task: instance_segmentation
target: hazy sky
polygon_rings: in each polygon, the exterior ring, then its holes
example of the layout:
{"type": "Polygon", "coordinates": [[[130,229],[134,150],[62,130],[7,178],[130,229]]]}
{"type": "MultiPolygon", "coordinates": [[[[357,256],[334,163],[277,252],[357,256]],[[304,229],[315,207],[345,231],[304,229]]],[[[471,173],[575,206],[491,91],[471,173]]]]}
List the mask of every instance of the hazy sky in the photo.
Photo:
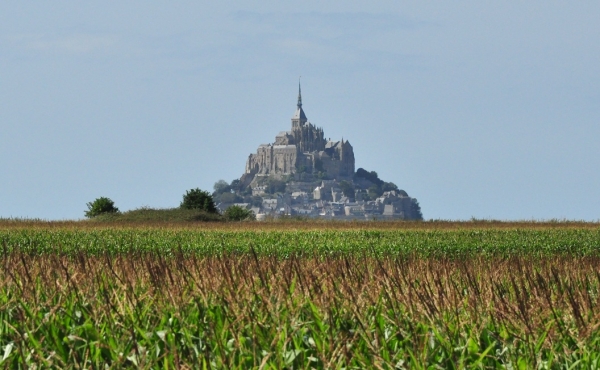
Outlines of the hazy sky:
{"type": "Polygon", "coordinates": [[[376,171],[384,181],[391,181],[419,200],[425,219],[467,219],[471,218],[600,220],[600,2],[473,2],[327,1],[200,2],[196,1],[54,1],[25,3],[11,0],[0,2],[0,216],[57,219],[82,219],[86,203],[100,196],[111,197],[122,211],[142,207],[177,207],[185,190],[197,187],[210,190],[217,179],[233,180],[244,173],[245,160],[262,143],[272,142],[277,132],[289,129],[296,102],[298,77],[302,74],[303,106],[310,122],[324,128],[326,137],[349,140],[354,148],[357,166],[376,171]]]}

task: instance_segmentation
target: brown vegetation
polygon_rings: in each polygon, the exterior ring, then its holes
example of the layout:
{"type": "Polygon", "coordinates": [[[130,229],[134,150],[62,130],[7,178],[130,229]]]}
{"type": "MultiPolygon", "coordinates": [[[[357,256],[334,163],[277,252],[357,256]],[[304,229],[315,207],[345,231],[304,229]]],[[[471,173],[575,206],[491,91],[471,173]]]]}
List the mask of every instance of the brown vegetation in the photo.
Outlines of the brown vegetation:
{"type": "Polygon", "coordinates": [[[342,221],[285,217],[264,222],[243,222],[227,223],[215,221],[199,221],[183,219],[170,220],[166,219],[150,220],[146,219],[113,221],[109,218],[100,222],[92,220],[71,221],[53,221],[34,219],[0,219],[0,229],[37,229],[52,228],[75,229],[119,229],[123,228],[144,229],[152,228],[169,229],[236,230],[242,231],[277,230],[285,231],[290,230],[439,230],[488,229],[600,229],[600,222],[574,221],[565,220],[527,221],[507,221],[474,219],[470,221],[435,220],[427,221],[402,221],[398,220],[382,221],[342,221]]]}

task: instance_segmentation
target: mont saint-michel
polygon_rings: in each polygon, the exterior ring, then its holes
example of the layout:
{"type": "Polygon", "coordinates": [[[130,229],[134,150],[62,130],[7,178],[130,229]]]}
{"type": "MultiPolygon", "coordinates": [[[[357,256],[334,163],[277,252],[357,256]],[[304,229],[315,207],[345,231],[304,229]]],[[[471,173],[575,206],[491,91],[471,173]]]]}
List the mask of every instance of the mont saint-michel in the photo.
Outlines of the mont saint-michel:
{"type": "Polygon", "coordinates": [[[355,170],[355,156],[353,147],[349,140],[326,140],[323,128],[316,126],[309,121],[303,109],[301,89],[299,84],[296,110],[291,119],[291,129],[277,133],[274,142],[259,145],[256,153],[250,154],[246,162],[245,171],[239,180],[234,180],[229,186],[224,180],[216,184],[214,196],[220,210],[224,210],[230,206],[235,204],[252,210],[259,220],[269,216],[275,217],[284,215],[349,219],[382,219],[389,218],[413,220],[423,219],[417,200],[398,188],[394,183],[382,181],[374,170],[370,172],[361,168],[355,170]]]}

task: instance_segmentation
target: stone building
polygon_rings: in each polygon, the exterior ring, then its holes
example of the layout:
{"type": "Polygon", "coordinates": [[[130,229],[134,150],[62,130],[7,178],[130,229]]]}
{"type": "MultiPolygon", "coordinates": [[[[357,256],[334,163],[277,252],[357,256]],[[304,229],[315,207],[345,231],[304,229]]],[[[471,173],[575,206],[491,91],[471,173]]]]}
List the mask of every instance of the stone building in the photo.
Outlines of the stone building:
{"type": "Polygon", "coordinates": [[[280,132],[276,137],[274,143],[259,145],[256,154],[251,154],[248,158],[245,171],[246,176],[263,175],[272,175],[277,176],[301,173],[316,174],[321,173],[333,179],[351,178],[355,171],[355,159],[352,145],[347,141],[327,141],[324,136],[323,129],[315,126],[309,122],[302,108],[301,90],[299,85],[297,108],[291,120],[291,130],[280,132]]]}

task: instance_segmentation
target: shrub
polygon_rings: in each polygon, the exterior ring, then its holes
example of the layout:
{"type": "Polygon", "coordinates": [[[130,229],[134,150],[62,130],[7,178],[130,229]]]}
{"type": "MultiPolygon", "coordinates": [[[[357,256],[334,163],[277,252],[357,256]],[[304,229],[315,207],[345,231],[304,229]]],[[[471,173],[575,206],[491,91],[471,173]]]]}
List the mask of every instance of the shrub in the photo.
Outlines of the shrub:
{"type": "Polygon", "coordinates": [[[267,186],[266,192],[270,194],[281,193],[285,192],[286,188],[286,182],[284,181],[271,178],[269,178],[267,186]]]}
{"type": "Polygon", "coordinates": [[[230,221],[236,221],[251,220],[255,218],[253,212],[245,208],[235,205],[226,209],[224,213],[226,219],[230,221]]]}
{"type": "Polygon", "coordinates": [[[216,182],[215,183],[213,187],[214,191],[212,195],[213,195],[214,198],[223,193],[227,193],[231,192],[232,189],[230,185],[224,180],[220,180],[216,182]]]}
{"type": "Polygon", "coordinates": [[[423,217],[421,209],[417,199],[413,198],[412,197],[411,204],[411,210],[413,214],[413,218],[416,220],[423,220],[423,217]]]}
{"type": "Polygon", "coordinates": [[[84,212],[86,217],[91,218],[104,214],[113,213],[118,213],[119,209],[114,206],[114,202],[109,198],[105,197],[101,197],[96,199],[92,202],[87,203],[88,210],[84,212]]]}
{"type": "Polygon", "coordinates": [[[384,184],[383,180],[381,180],[378,176],[377,172],[373,171],[369,172],[362,168],[358,168],[360,169],[356,170],[355,177],[358,178],[363,178],[380,187],[384,184]]]}
{"type": "Polygon", "coordinates": [[[355,191],[354,187],[352,183],[344,180],[343,180],[339,182],[339,186],[345,196],[351,199],[355,199],[355,191]]]}
{"type": "Polygon", "coordinates": [[[384,182],[382,186],[382,190],[383,192],[392,191],[399,191],[399,188],[392,182],[384,182]]]}
{"type": "Polygon", "coordinates": [[[157,209],[146,207],[141,208],[119,213],[118,215],[114,214],[107,214],[96,217],[92,220],[99,222],[130,224],[144,224],[165,223],[172,224],[177,223],[200,222],[219,222],[225,220],[219,213],[209,213],[201,209],[187,209],[181,208],[157,209]]]}
{"type": "Polygon", "coordinates": [[[206,191],[201,190],[198,188],[186,191],[186,194],[183,195],[183,200],[180,205],[180,208],[187,209],[196,209],[203,210],[210,213],[218,213],[212,196],[206,191]]]}
{"type": "Polygon", "coordinates": [[[375,200],[376,199],[382,195],[382,192],[380,188],[376,185],[373,185],[369,187],[368,191],[368,195],[371,200],[375,200]]]}

